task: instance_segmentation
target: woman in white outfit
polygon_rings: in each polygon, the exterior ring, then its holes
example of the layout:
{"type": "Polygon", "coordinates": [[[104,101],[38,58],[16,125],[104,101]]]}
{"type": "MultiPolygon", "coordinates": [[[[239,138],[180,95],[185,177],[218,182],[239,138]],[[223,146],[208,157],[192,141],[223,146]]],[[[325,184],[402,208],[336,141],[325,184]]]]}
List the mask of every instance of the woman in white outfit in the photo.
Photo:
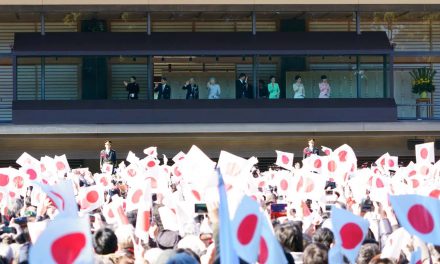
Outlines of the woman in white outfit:
{"type": "Polygon", "coordinates": [[[301,99],[305,98],[305,93],[304,86],[302,83],[302,79],[300,75],[296,75],[295,78],[295,82],[293,85],[293,89],[294,97],[292,98],[297,99],[301,99]]]}
{"type": "Polygon", "coordinates": [[[208,94],[208,99],[218,99],[220,98],[221,90],[219,84],[216,83],[216,79],[212,77],[211,79],[210,77],[208,84],[207,82],[208,94]]]}

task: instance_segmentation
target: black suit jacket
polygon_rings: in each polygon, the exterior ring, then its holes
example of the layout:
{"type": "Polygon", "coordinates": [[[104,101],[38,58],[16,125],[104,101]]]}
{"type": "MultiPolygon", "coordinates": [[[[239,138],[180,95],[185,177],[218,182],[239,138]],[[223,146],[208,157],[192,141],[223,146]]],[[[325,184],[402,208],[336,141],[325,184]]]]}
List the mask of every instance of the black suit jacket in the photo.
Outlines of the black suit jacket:
{"type": "Polygon", "coordinates": [[[199,92],[198,85],[194,84],[194,90],[191,84],[189,84],[187,85],[182,87],[182,89],[187,91],[186,98],[187,99],[199,99],[199,92]]]}
{"type": "Polygon", "coordinates": [[[117,161],[116,154],[116,153],[112,148],[107,155],[106,150],[102,150],[100,153],[100,166],[101,168],[104,163],[109,163],[113,165],[114,169],[116,165],[116,159],[117,161]]]}
{"type": "Polygon", "coordinates": [[[319,149],[315,147],[314,146],[312,151],[310,151],[309,147],[306,147],[303,151],[303,159],[307,158],[308,157],[313,154],[319,155],[319,149]]]}
{"type": "Polygon", "coordinates": [[[158,100],[163,99],[170,99],[171,95],[171,88],[167,83],[163,89],[162,88],[162,84],[160,84],[153,90],[156,92],[158,92],[158,96],[157,98],[158,100]]]}
{"type": "Polygon", "coordinates": [[[252,87],[245,82],[241,82],[238,78],[238,80],[236,80],[236,97],[237,99],[246,98],[252,98],[252,87]]]}

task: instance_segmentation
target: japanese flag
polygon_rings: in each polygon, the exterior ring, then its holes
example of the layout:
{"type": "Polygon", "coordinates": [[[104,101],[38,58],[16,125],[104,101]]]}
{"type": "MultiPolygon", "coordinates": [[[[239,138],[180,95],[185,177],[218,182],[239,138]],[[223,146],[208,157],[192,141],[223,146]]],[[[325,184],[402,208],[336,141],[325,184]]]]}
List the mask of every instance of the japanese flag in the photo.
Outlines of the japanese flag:
{"type": "Polygon", "coordinates": [[[143,150],[144,154],[153,158],[157,158],[158,153],[157,151],[157,147],[152,146],[147,148],[143,150]]]}
{"type": "Polygon", "coordinates": [[[122,198],[115,195],[115,196],[112,197],[112,202],[109,204],[104,206],[104,215],[106,219],[107,223],[115,223],[119,225],[125,225],[129,224],[129,223],[128,219],[124,210],[124,205],[125,201],[122,198]]]}
{"type": "Polygon", "coordinates": [[[422,252],[420,248],[417,248],[416,250],[411,253],[410,262],[408,263],[413,264],[420,264],[424,263],[422,261],[422,252]]]}
{"type": "Polygon", "coordinates": [[[139,163],[141,168],[146,169],[144,170],[149,170],[156,169],[160,164],[159,160],[156,159],[151,156],[147,156],[146,158],[142,159],[139,163]]]}
{"type": "Polygon", "coordinates": [[[434,142],[430,142],[430,143],[419,144],[415,146],[416,156],[416,163],[434,163],[435,161],[435,155],[434,146],[434,142]]]}
{"type": "Polygon", "coordinates": [[[221,151],[218,162],[218,166],[217,166],[220,170],[223,176],[224,180],[226,184],[232,184],[242,182],[243,177],[250,175],[250,171],[252,166],[247,160],[243,158],[233,154],[226,151],[221,151]]]}
{"type": "Polygon", "coordinates": [[[203,201],[204,201],[204,193],[202,189],[198,188],[199,187],[195,184],[186,184],[183,191],[184,195],[186,201],[189,201],[195,203],[199,203],[203,201]]]}
{"type": "Polygon", "coordinates": [[[29,263],[34,264],[42,263],[49,264],[72,263],[70,264],[83,263],[94,263],[95,260],[88,218],[84,217],[85,218],[57,218],[48,223],[47,227],[39,237],[35,244],[30,248],[29,259],[29,263]]]}
{"type": "Polygon", "coordinates": [[[167,206],[163,206],[158,209],[158,210],[163,227],[165,229],[173,231],[178,231],[178,225],[176,213],[168,207],[167,206]]]}
{"type": "Polygon", "coordinates": [[[286,169],[291,170],[293,167],[294,154],[292,153],[280,151],[276,150],[277,156],[276,165],[286,169]]]}
{"type": "Polygon", "coordinates": [[[0,188],[0,205],[1,209],[3,209],[8,206],[10,198],[9,191],[5,188],[0,188]]]}
{"type": "Polygon", "coordinates": [[[285,195],[290,191],[292,190],[293,182],[293,175],[288,171],[278,171],[275,176],[274,180],[275,184],[277,187],[277,193],[281,195],[285,195]]]}
{"type": "Polygon", "coordinates": [[[112,174],[113,170],[113,165],[111,164],[106,163],[104,164],[103,165],[101,169],[101,172],[104,173],[108,174],[112,174]]]}
{"type": "Polygon", "coordinates": [[[110,188],[111,184],[111,176],[105,173],[101,173],[103,174],[95,174],[94,177],[96,184],[100,186],[104,189],[106,189],[110,188]]]}
{"type": "Polygon", "coordinates": [[[174,163],[178,163],[184,159],[185,159],[186,154],[183,152],[181,151],[175,155],[172,159],[174,162],[174,163]]]}
{"type": "Polygon", "coordinates": [[[13,169],[9,168],[0,168],[0,188],[5,188],[9,186],[12,179],[11,179],[13,171],[13,169]]]}
{"type": "Polygon", "coordinates": [[[101,186],[96,185],[92,185],[94,186],[85,187],[81,188],[78,195],[82,213],[87,213],[92,211],[102,206],[104,202],[104,191],[101,186]]]}
{"type": "Polygon", "coordinates": [[[126,200],[126,212],[137,210],[144,200],[146,201],[150,201],[149,203],[151,204],[151,195],[150,186],[143,181],[139,181],[138,184],[134,185],[129,188],[126,200]]]}
{"type": "Polygon", "coordinates": [[[39,164],[40,162],[32,156],[26,152],[24,152],[15,162],[21,166],[31,165],[35,164],[39,164]]]}
{"type": "Polygon", "coordinates": [[[321,149],[323,153],[327,156],[331,155],[333,151],[333,150],[325,146],[321,146],[321,149]]]}
{"type": "Polygon", "coordinates": [[[138,166],[135,164],[131,164],[125,168],[122,172],[122,175],[125,180],[129,183],[140,179],[141,177],[142,179],[142,173],[138,166]]]}
{"type": "Polygon", "coordinates": [[[59,215],[65,217],[77,217],[78,213],[77,206],[74,195],[73,184],[71,180],[63,180],[58,183],[54,185],[49,185],[37,183],[41,189],[41,190],[45,192],[48,197],[53,203],[58,210],[60,211],[59,215]]]}
{"type": "Polygon", "coordinates": [[[148,241],[148,233],[150,226],[151,220],[151,215],[152,199],[150,191],[147,186],[147,188],[144,188],[144,193],[140,202],[139,201],[137,216],[135,231],[138,236],[144,238],[144,241],[148,241]]]}
{"type": "Polygon", "coordinates": [[[274,235],[271,224],[265,216],[266,215],[260,214],[261,224],[261,234],[259,244],[258,264],[281,264],[288,263],[283,249],[277,239],[274,235]]]}
{"type": "Polygon", "coordinates": [[[187,182],[195,182],[201,186],[205,187],[210,185],[212,186],[216,186],[217,182],[212,180],[209,176],[213,174],[215,167],[216,163],[211,160],[204,152],[197,147],[198,146],[193,145],[184,158],[178,162],[179,166],[179,170],[187,182]]]}
{"type": "Polygon", "coordinates": [[[384,170],[385,170],[387,163],[388,158],[389,160],[390,154],[388,153],[383,154],[381,157],[380,157],[377,159],[375,163],[377,167],[383,171],[384,170]]]}
{"type": "Polygon", "coordinates": [[[60,156],[55,156],[54,159],[55,165],[57,172],[58,173],[62,173],[60,174],[66,173],[70,171],[70,167],[65,154],[64,154],[60,156]]]}
{"type": "Polygon", "coordinates": [[[139,162],[139,158],[131,151],[129,151],[129,152],[126,159],[130,164],[137,164],[135,163],[139,162]]]}
{"type": "Polygon", "coordinates": [[[15,169],[11,169],[10,174],[9,188],[10,188],[24,197],[26,196],[26,189],[27,185],[25,181],[25,177],[23,176],[21,172],[15,169]]]}
{"type": "Polygon", "coordinates": [[[337,208],[333,206],[331,213],[332,217],[331,217],[334,235],[337,246],[341,247],[341,251],[350,261],[350,263],[355,263],[358,253],[363,242],[367,234],[369,225],[368,221],[345,210],[337,208]]]}
{"type": "Polygon", "coordinates": [[[323,160],[327,161],[325,160],[328,160],[316,154],[313,154],[307,158],[303,160],[303,168],[313,172],[321,173],[324,162],[323,160]]]}
{"type": "Polygon", "coordinates": [[[293,191],[289,192],[289,194],[294,195],[298,194],[302,197],[308,199],[316,200],[320,200],[325,194],[324,189],[326,183],[326,179],[323,177],[321,175],[305,171],[303,171],[295,177],[296,181],[293,186],[293,191]]]}
{"type": "Polygon", "coordinates": [[[42,180],[41,166],[37,163],[33,164],[29,164],[22,166],[19,170],[25,178],[26,182],[29,183],[33,183],[31,182],[42,180]]]}
{"type": "Polygon", "coordinates": [[[440,200],[422,196],[409,194],[409,195],[390,196],[390,200],[392,207],[401,226],[405,228],[409,233],[418,237],[427,243],[431,243],[435,245],[440,245],[440,200]]]}
{"type": "Polygon", "coordinates": [[[232,222],[233,244],[239,257],[245,261],[249,263],[254,263],[257,261],[259,253],[261,234],[261,222],[260,215],[259,206],[254,200],[247,196],[243,196],[243,197],[236,211],[232,222]]]}
{"type": "Polygon", "coordinates": [[[386,169],[388,170],[397,171],[399,169],[398,162],[398,157],[396,156],[389,156],[387,160],[386,161],[386,169]]]}

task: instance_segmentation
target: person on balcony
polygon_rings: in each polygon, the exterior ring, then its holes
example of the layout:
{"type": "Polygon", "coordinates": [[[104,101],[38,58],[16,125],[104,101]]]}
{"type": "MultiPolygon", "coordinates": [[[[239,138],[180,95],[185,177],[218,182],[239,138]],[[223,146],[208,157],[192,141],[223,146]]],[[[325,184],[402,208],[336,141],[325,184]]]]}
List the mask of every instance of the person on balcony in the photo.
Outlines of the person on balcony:
{"type": "Polygon", "coordinates": [[[125,81],[123,82],[125,87],[128,92],[128,100],[134,100],[138,99],[139,87],[138,83],[136,82],[136,78],[135,76],[131,76],[129,84],[127,81],[125,81]]]}
{"type": "Polygon", "coordinates": [[[269,98],[270,99],[279,99],[280,95],[280,89],[278,83],[276,83],[276,78],[273,76],[271,76],[270,79],[270,83],[268,84],[269,98]]]}
{"type": "Polygon", "coordinates": [[[153,91],[158,93],[158,97],[156,98],[159,100],[169,100],[171,97],[171,89],[170,85],[167,84],[167,79],[166,77],[162,77],[161,79],[161,83],[157,84],[154,89],[155,90],[153,91]]]}
{"type": "Polygon", "coordinates": [[[267,88],[267,85],[266,85],[264,80],[259,80],[258,88],[258,92],[259,98],[265,98],[265,99],[269,97],[269,92],[267,88]]]}
{"type": "Polygon", "coordinates": [[[322,75],[321,78],[321,82],[319,83],[319,87],[320,91],[319,98],[330,98],[330,95],[331,89],[326,75],[322,75]]]}
{"type": "Polygon", "coordinates": [[[302,82],[302,79],[300,75],[296,75],[295,78],[295,82],[293,85],[293,89],[294,97],[292,98],[297,99],[301,99],[305,98],[305,91],[304,86],[302,82]]]}
{"type": "Polygon", "coordinates": [[[207,82],[208,95],[208,99],[219,99],[220,97],[221,92],[220,85],[216,83],[216,79],[213,77],[212,76],[209,80],[208,84],[207,82]]]}
{"type": "Polygon", "coordinates": [[[194,78],[190,78],[185,84],[182,89],[187,91],[186,98],[188,100],[195,99],[199,99],[199,90],[198,86],[195,82],[195,80],[194,78]]]}
{"type": "Polygon", "coordinates": [[[245,73],[240,73],[238,80],[236,80],[236,99],[247,99],[247,98],[251,99],[252,97],[252,90],[250,86],[249,88],[248,82],[248,78],[245,73]]]}

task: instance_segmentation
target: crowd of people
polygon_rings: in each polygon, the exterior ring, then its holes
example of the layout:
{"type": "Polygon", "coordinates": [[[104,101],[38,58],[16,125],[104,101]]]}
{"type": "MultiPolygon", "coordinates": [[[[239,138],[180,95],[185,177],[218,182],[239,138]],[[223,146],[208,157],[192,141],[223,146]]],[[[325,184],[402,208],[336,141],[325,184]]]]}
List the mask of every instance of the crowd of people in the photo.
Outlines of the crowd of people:
{"type": "MultiPolygon", "coordinates": [[[[25,152],[17,161],[20,169],[0,168],[0,200],[2,220],[0,251],[0,263],[148,263],[152,264],[195,263],[298,263],[311,264],[334,263],[376,264],[407,263],[440,263],[440,244],[434,244],[424,237],[414,235],[405,225],[387,199],[388,195],[412,194],[439,199],[440,163],[433,163],[434,147],[426,143],[416,156],[418,161],[399,168],[397,158],[386,153],[368,168],[357,168],[357,160],[353,150],[346,144],[334,150],[322,146],[322,156],[313,139],[309,139],[309,145],[302,151],[303,163],[294,165],[293,153],[277,151],[277,162],[265,172],[258,169],[258,159],[254,157],[247,159],[222,151],[216,164],[194,145],[187,153],[180,152],[171,160],[159,155],[155,146],[144,149],[145,157],[139,158],[132,151],[119,165],[111,141],[106,141],[99,156],[101,171],[94,174],[87,168],[71,169],[65,156],[35,158],[25,152]],[[357,229],[350,229],[347,240],[337,223],[351,217],[366,222],[369,230],[356,241],[357,229]],[[333,218],[336,208],[351,216],[333,218]],[[413,262],[418,251],[420,262],[413,262]],[[248,212],[256,218],[242,217],[248,212]],[[237,262],[232,261],[231,253],[237,256],[237,262]],[[257,247],[250,246],[256,239],[257,247]]],[[[420,214],[417,221],[423,221],[427,214],[420,214]]],[[[438,226],[437,217],[433,216],[431,222],[438,226]]],[[[440,233],[434,233],[434,239],[440,240],[440,233]]],[[[432,231],[424,229],[424,235],[432,231]]],[[[191,79],[186,86],[192,85],[191,79]]]]}
{"type": "MultiPolygon", "coordinates": [[[[268,84],[263,80],[259,80],[258,85],[257,93],[257,98],[280,99],[280,87],[275,76],[270,76],[268,84]]],[[[235,98],[237,99],[254,98],[252,86],[248,82],[248,75],[241,73],[235,83],[235,98]]],[[[171,99],[171,88],[166,77],[162,77],[160,83],[155,84],[154,91],[157,95],[158,100],[166,100],[171,99]]],[[[186,91],[186,100],[199,99],[199,88],[194,78],[189,78],[181,88],[186,91]]],[[[221,99],[221,89],[215,78],[211,77],[206,85],[208,93],[207,99],[221,99]]],[[[132,76],[129,82],[124,81],[124,85],[128,93],[128,100],[134,100],[138,99],[139,90],[139,86],[136,81],[136,77],[132,76]]],[[[301,99],[305,98],[305,91],[301,76],[296,74],[294,84],[292,85],[293,99],[301,99]]],[[[322,75],[319,85],[319,98],[330,98],[331,89],[326,75],[322,75]]]]}

